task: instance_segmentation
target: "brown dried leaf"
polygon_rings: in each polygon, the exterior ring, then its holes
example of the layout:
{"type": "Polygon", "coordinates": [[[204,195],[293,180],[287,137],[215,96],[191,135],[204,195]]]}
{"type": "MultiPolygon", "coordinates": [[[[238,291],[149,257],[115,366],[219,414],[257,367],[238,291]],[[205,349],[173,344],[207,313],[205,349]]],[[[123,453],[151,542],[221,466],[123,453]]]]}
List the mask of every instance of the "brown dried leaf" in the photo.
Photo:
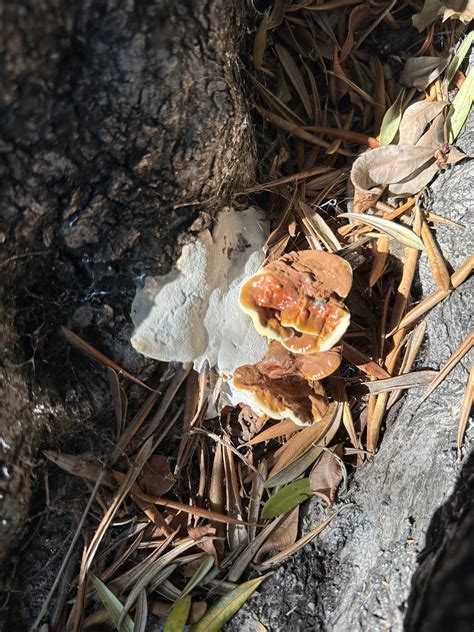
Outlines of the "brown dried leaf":
{"type": "Polygon", "coordinates": [[[443,7],[443,3],[439,0],[425,0],[424,6],[420,12],[412,16],[412,22],[415,27],[420,33],[429,26],[439,18],[439,10],[443,7]]]}
{"type": "Polygon", "coordinates": [[[425,100],[417,102],[409,106],[404,113],[399,128],[399,145],[416,145],[421,138],[424,130],[429,123],[434,120],[437,115],[441,113],[444,107],[449,104],[445,101],[430,101],[426,99],[425,100]]]}
{"type": "Polygon", "coordinates": [[[203,616],[207,610],[207,606],[206,602],[192,602],[191,609],[188,620],[188,624],[197,623],[203,616]]]}
{"type": "Polygon", "coordinates": [[[406,61],[405,66],[400,74],[400,83],[408,87],[414,87],[423,90],[429,86],[443,71],[449,62],[449,58],[437,57],[413,57],[406,61]]]}
{"type": "Polygon", "coordinates": [[[216,566],[219,564],[217,553],[213,539],[216,535],[216,528],[209,525],[202,525],[204,526],[193,527],[188,527],[188,533],[191,538],[196,541],[198,547],[200,548],[210,556],[214,558],[216,566]]]}
{"type": "MultiPolygon", "coordinates": [[[[432,163],[427,163],[412,173],[409,177],[402,181],[389,185],[388,189],[390,193],[396,197],[406,197],[410,195],[416,195],[427,185],[443,166],[436,161],[432,163]]],[[[439,152],[441,159],[448,165],[454,164],[466,157],[464,153],[451,146],[447,155],[442,154],[440,150],[435,150],[431,146],[431,150],[435,154],[439,152]]],[[[424,149],[419,144],[415,149],[424,149]]],[[[429,150],[428,146],[426,149],[429,150]]]]}
{"type": "Polygon", "coordinates": [[[298,532],[299,512],[299,505],[298,505],[288,513],[283,520],[283,521],[263,544],[254,558],[254,563],[259,563],[260,560],[265,553],[271,551],[281,551],[293,545],[296,540],[298,532]]]}
{"type": "Polygon", "coordinates": [[[428,370],[420,370],[409,373],[405,373],[398,376],[381,380],[362,382],[351,387],[351,393],[360,395],[368,393],[373,395],[377,394],[390,392],[401,389],[416,388],[430,383],[438,375],[438,371],[428,370]]]}
{"type": "Polygon", "coordinates": [[[439,168],[436,162],[434,162],[429,164],[428,163],[421,167],[402,182],[391,184],[389,186],[389,190],[392,195],[396,197],[404,197],[418,194],[432,179],[438,172],[439,168]]]}
{"type": "Polygon", "coordinates": [[[470,373],[462,404],[458,423],[457,440],[457,447],[459,451],[462,449],[462,442],[472,408],[474,392],[474,365],[473,363],[470,373]]]}
{"type": "Polygon", "coordinates": [[[311,103],[304,81],[303,77],[291,55],[283,46],[276,44],[275,49],[279,59],[287,75],[299,96],[309,118],[312,119],[312,112],[311,103]]]}
{"type": "Polygon", "coordinates": [[[272,476],[289,464],[295,461],[300,456],[314,443],[322,439],[331,426],[337,411],[337,407],[334,403],[330,404],[325,414],[321,420],[313,425],[303,429],[292,437],[285,445],[283,450],[280,454],[270,474],[272,476]]]}
{"type": "Polygon", "coordinates": [[[94,482],[98,479],[101,472],[103,477],[102,483],[109,486],[114,487],[115,483],[113,475],[109,472],[104,471],[101,465],[91,459],[84,458],[78,455],[73,455],[46,450],[44,453],[47,458],[59,467],[71,474],[85,479],[94,482]]]}
{"type": "Polygon", "coordinates": [[[146,493],[157,496],[161,496],[170,490],[174,485],[176,480],[171,471],[168,458],[162,455],[152,455],[144,467],[139,479],[140,486],[146,493]]]}
{"type": "Polygon", "coordinates": [[[329,82],[329,90],[332,102],[336,105],[339,101],[342,98],[348,93],[348,83],[340,79],[345,76],[338,54],[338,47],[334,45],[333,52],[333,74],[330,75],[329,82]]]}
{"type": "Polygon", "coordinates": [[[374,257],[369,279],[369,286],[373,287],[381,277],[385,269],[389,254],[389,237],[382,237],[382,238],[375,240],[373,247],[374,257]]]}
{"type": "Polygon", "coordinates": [[[257,415],[247,404],[241,404],[241,409],[238,416],[238,421],[242,429],[241,440],[248,443],[257,433],[259,433],[268,421],[269,417],[265,415],[257,415]]]}
{"type": "Polygon", "coordinates": [[[426,164],[433,157],[433,149],[424,147],[414,147],[410,145],[393,145],[380,148],[371,152],[372,156],[371,160],[367,161],[368,171],[369,177],[377,184],[387,184],[400,182],[412,174],[418,168],[426,164]]]}
{"type": "Polygon", "coordinates": [[[259,26],[254,40],[253,47],[253,61],[256,69],[259,70],[262,68],[263,63],[263,59],[265,52],[267,44],[267,32],[269,28],[270,17],[268,11],[264,16],[259,26]]]}
{"type": "Polygon", "coordinates": [[[422,223],[421,235],[429,261],[433,278],[436,284],[437,288],[447,291],[451,288],[451,282],[450,277],[444,257],[438,244],[427,222],[424,219],[422,223]]]}
{"type": "Polygon", "coordinates": [[[444,137],[445,117],[442,111],[439,115],[434,118],[430,126],[426,132],[422,135],[416,143],[417,146],[426,146],[437,147],[441,146],[444,142],[444,137]]]}
{"type": "Polygon", "coordinates": [[[123,375],[127,379],[144,388],[150,391],[155,390],[150,387],[124,369],[115,362],[111,360],[86,341],[69,329],[63,326],[62,325],[61,330],[63,335],[69,343],[93,360],[98,362],[116,371],[119,375],[123,375]]]}
{"type": "Polygon", "coordinates": [[[364,3],[351,10],[347,26],[347,36],[342,46],[341,55],[341,61],[344,61],[350,54],[353,48],[355,41],[359,34],[365,30],[370,19],[375,15],[372,6],[368,3],[364,3]]]}
{"type": "Polygon", "coordinates": [[[332,450],[326,449],[321,455],[318,460],[314,465],[310,473],[310,487],[314,494],[319,496],[326,502],[329,507],[333,505],[337,489],[344,477],[344,471],[340,459],[343,453],[343,447],[341,443],[337,445],[332,450]]]}
{"type": "Polygon", "coordinates": [[[371,377],[379,379],[385,379],[391,377],[388,372],[367,356],[346,342],[343,342],[342,349],[343,357],[349,362],[371,377]]]}
{"type": "Polygon", "coordinates": [[[474,344],[474,332],[471,332],[453,353],[430,384],[423,396],[419,401],[418,405],[421,405],[429,396],[442,382],[464,356],[464,355],[470,351],[474,344]]]}
{"type": "Polygon", "coordinates": [[[292,545],[291,545],[273,557],[261,563],[260,567],[265,568],[280,563],[289,556],[293,554],[313,539],[323,530],[328,526],[333,519],[335,517],[345,508],[352,506],[350,505],[343,505],[314,529],[309,532],[292,545]]]}
{"type": "MultiPolygon", "coordinates": [[[[171,508],[187,514],[190,514],[207,519],[212,522],[213,521],[226,524],[235,525],[249,525],[250,523],[225,515],[216,512],[165,498],[145,494],[135,482],[131,487],[131,491],[132,495],[149,503],[171,508]]],[[[114,472],[114,476],[119,483],[123,483],[125,479],[125,474],[118,472],[114,472]]]]}
{"type": "Polygon", "coordinates": [[[405,178],[410,177],[413,172],[422,167],[433,158],[433,152],[431,148],[407,146],[388,145],[365,152],[354,161],[351,172],[351,179],[354,186],[365,193],[380,195],[383,190],[382,185],[399,182],[405,178]]]}
{"type": "Polygon", "coordinates": [[[301,426],[297,425],[290,419],[284,419],[276,424],[258,434],[258,435],[252,438],[248,443],[250,445],[255,445],[274,438],[294,433],[296,431],[301,429],[301,426]]]}

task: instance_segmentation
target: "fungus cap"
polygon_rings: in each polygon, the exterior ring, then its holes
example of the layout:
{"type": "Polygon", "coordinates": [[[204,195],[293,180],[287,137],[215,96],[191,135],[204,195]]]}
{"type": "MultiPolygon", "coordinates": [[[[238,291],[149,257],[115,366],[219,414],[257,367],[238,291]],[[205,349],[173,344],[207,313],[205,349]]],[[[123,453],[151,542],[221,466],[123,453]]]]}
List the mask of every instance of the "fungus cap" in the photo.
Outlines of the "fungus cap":
{"type": "Polygon", "coordinates": [[[291,353],[275,341],[271,341],[266,357],[255,365],[245,365],[236,369],[233,376],[233,385],[237,390],[245,392],[245,398],[256,413],[269,415],[273,419],[290,419],[299,425],[310,425],[320,420],[326,411],[328,404],[325,391],[319,380],[336,370],[340,362],[340,350],[336,349],[326,352],[315,353],[310,356],[299,356],[291,353]]]}
{"type": "Polygon", "coordinates": [[[265,266],[244,283],[240,291],[239,302],[241,309],[251,317],[255,328],[260,334],[279,341],[288,349],[294,353],[302,354],[328,350],[336,344],[345,332],[349,324],[350,316],[341,299],[345,298],[349,292],[352,284],[352,271],[350,265],[342,258],[333,254],[311,250],[290,253],[265,266]]]}

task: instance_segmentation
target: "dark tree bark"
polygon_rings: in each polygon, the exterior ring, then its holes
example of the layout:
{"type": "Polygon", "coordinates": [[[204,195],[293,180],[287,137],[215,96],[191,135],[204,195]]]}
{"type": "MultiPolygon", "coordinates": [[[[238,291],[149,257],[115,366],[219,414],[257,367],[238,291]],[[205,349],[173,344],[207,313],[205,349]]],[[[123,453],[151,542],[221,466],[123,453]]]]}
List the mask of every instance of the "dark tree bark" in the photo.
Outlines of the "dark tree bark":
{"type": "Polygon", "coordinates": [[[200,213],[204,224],[233,192],[254,179],[255,153],[251,125],[239,77],[239,47],[246,30],[247,9],[244,1],[185,2],[106,0],[67,1],[62,0],[8,0],[2,7],[2,44],[3,70],[0,121],[1,215],[0,219],[2,307],[0,325],[3,340],[0,432],[1,490],[0,557],[9,556],[23,529],[30,501],[32,474],[40,445],[56,443],[109,415],[109,394],[103,376],[75,358],[72,363],[58,331],[60,325],[73,325],[131,371],[146,371],[148,364],[129,347],[129,309],[136,285],[145,274],[167,271],[179,253],[178,238],[200,213]]]}

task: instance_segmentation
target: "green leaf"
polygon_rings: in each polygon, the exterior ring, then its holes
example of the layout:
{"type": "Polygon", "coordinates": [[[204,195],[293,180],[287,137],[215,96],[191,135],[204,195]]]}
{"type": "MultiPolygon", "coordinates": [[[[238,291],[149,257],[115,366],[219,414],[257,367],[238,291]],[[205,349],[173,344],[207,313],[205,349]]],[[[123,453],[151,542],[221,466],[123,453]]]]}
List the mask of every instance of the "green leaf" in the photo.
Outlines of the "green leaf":
{"type": "Polygon", "coordinates": [[[293,482],[279,489],[264,505],[261,516],[262,519],[270,519],[285,513],[313,495],[310,488],[309,478],[304,478],[293,482]]]}
{"type": "Polygon", "coordinates": [[[125,614],[132,608],[141,590],[146,588],[148,585],[158,574],[164,568],[177,557],[186,550],[195,546],[195,542],[191,540],[192,541],[184,542],[162,556],[148,565],[142,574],[138,577],[125,602],[121,618],[122,620],[125,614]]]}
{"type": "Polygon", "coordinates": [[[124,607],[119,600],[104,583],[93,574],[90,572],[90,577],[96,591],[110,617],[114,623],[119,632],[133,632],[134,628],[134,623],[130,616],[126,616],[121,626],[117,627],[124,607]]]}
{"type": "Polygon", "coordinates": [[[449,64],[445,74],[444,80],[447,84],[449,86],[455,75],[460,66],[469,52],[474,41],[474,31],[471,31],[464,39],[457,49],[455,54],[453,58],[449,64]]]}
{"type": "Polygon", "coordinates": [[[163,632],[182,632],[188,619],[191,606],[192,597],[189,594],[177,600],[167,618],[163,628],[163,632]]]}
{"type": "Polygon", "coordinates": [[[458,136],[467,118],[474,99],[474,71],[472,67],[464,82],[452,102],[447,118],[448,142],[453,143],[458,136]]]}
{"type": "Polygon", "coordinates": [[[391,143],[397,133],[401,121],[403,109],[403,104],[405,93],[405,89],[402,89],[399,93],[396,99],[387,111],[386,111],[382,121],[379,137],[379,141],[380,145],[387,145],[391,143]]]}
{"type": "Polygon", "coordinates": [[[372,215],[353,213],[342,213],[337,217],[345,217],[373,227],[393,238],[397,239],[401,243],[409,247],[419,250],[424,250],[424,246],[422,241],[412,230],[407,227],[389,220],[376,216],[372,215]]]}
{"type": "Polygon", "coordinates": [[[191,626],[190,632],[219,632],[224,626],[241,607],[245,604],[248,599],[259,586],[269,575],[266,575],[261,577],[248,581],[240,585],[218,600],[204,615],[198,622],[191,626]]]}
{"type": "Polygon", "coordinates": [[[210,554],[203,562],[194,574],[186,585],[181,594],[180,599],[189,594],[206,576],[214,565],[214,557],[210,554]]]}

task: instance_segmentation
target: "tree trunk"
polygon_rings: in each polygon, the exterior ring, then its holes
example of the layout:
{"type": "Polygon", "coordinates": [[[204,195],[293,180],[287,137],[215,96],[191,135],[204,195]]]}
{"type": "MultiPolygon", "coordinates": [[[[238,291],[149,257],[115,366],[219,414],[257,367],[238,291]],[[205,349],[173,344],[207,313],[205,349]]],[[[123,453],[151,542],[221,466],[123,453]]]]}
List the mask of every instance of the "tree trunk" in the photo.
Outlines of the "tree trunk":
{"type": "Polygon", "coordinates": [[[70,325],[133,373],[147,373],[149,364],[131,349],[129,311],[135,288],[145,275],[167,272],[179,253],[179,236],[189,229],[200,212],[202,227],[236,189],[254,181],[255,157],[253,133],[239,74],[239,56],[242,34],[246,31],[247,7],[244,0],[202,2],[166,1],[87,0],[83,2],[6,0],[2,8],[2,55],[1,156],[2,212],[0,217],[2,306],[0,327],[5,346],[2,359],[0,473],[1,494],[0,557],[9,557],[24,528],[30,502],[33,472],[40,446],[65,443],[78,434],[84,438],[99,427],[106,436],[111,410],[109,388],[102,374],[69,352],[59,333],[60,325],[70,325]]]}

